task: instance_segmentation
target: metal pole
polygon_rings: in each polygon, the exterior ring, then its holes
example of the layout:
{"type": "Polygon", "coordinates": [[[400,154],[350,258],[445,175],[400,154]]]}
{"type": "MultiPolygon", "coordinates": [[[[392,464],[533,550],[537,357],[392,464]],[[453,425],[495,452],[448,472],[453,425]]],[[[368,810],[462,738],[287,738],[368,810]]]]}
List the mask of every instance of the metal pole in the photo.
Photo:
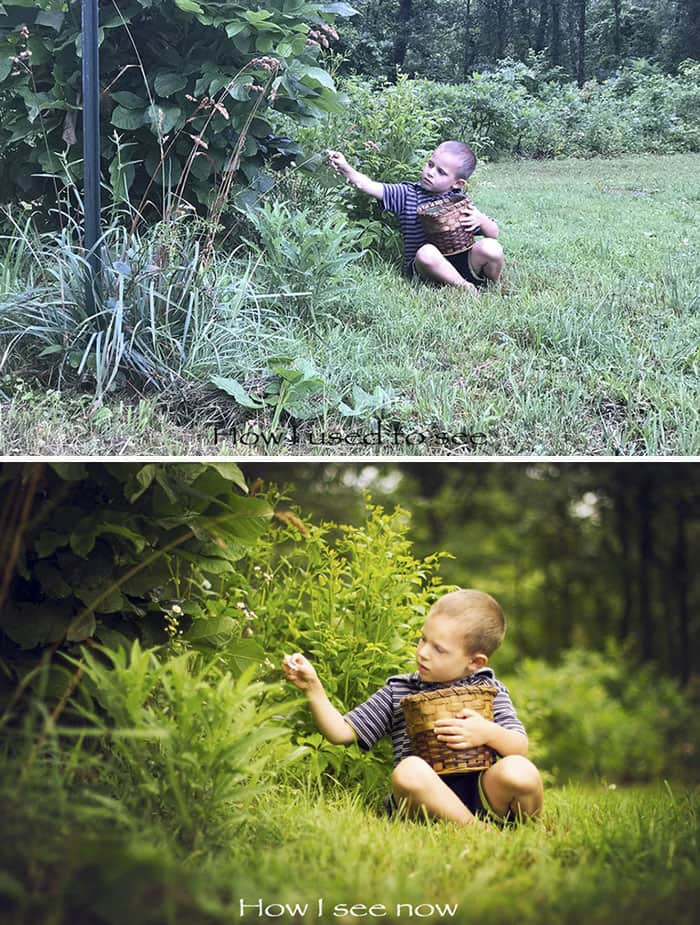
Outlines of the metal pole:
{"type": "Polygon", "coordinates": [[[93,282],[98,287],[101,262],[99,241],[101,236],[100,217],[101,206],[100,195],[100,135],[99,116],[100,102],[98,34],[99,20],[98,0],[82,0],[82,70],[83,126],[85,248],[88,254],[89,271],[86,282],[87,303],[90,310],[94,310],[93,282]]]}

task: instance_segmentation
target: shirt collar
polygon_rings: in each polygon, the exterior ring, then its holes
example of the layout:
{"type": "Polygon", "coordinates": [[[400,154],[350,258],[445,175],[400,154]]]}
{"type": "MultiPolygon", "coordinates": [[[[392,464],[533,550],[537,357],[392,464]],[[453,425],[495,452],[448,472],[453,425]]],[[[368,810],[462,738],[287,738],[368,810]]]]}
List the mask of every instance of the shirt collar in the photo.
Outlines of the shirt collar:
{"type": "Polygon", "coordinates": [[[414,672],[409,676],[409,681],[419,690],[423,690],[427,691],[441,688],[473,684],[480,680],[489,681],[493,681],[495,677],[492,667],[484,666],[471,674],[462,678],[449,682],[422,682],[418,671],[414,672]]]}

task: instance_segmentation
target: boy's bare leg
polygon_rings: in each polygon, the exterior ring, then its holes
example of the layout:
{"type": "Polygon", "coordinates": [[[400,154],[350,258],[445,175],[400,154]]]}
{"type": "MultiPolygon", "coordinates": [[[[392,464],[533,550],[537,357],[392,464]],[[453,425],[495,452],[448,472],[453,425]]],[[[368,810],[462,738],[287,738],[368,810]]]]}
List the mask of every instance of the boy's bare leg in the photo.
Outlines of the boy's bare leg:
{"type": "Polygon", "coordinates": [[[406,800],[410,809],[417,814],[423,807],[430,816],[464,825],[469,824],[480,824],[473,815],[450,788],[444,783],[433,769],[422,759],[416,756],[411,756],[400,762],[392,773],[392,789],[397,801],[406,800]]]}
{"type": "Polygon", "coordinates": [[[471,265],[474,272],[493,281],[497,281],[502,273],[504,260],[502,248],[498,241],[491,238],[485,238],[476,242],[471,249],[470,256],[471,265]]]}
{"type": "Polygon", "coordinates": [[[543,786],[539,772],[533,763],[523,756],[513,755],[504,757],[485,771],[481,779],[482,789],[492,808],[498,815],[505,815],[510,809],[515,815],[536,816],[541,812],[543,801],[543,786]]]}
{"type": "Polygon", "coordinates": [[[420,276],[445,284],[468,290],[472,295],[479,295],[476,287],[465,279],[435,246],[431,244],[425,244],[417,251],[415,259],[415,267],[420,276]]]}

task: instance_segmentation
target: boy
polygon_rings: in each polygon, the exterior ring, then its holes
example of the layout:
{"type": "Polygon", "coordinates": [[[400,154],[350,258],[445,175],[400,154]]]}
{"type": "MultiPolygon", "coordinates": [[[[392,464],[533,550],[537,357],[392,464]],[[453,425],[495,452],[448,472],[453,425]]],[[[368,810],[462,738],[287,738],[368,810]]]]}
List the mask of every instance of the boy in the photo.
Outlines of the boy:
{"type": "Polygon", "coordinates": [[[287,678],[305,693],[320,732],[334,744],[350,744],[358,740],[361,748],[370,749],[382,736],[391,732],[394,754],[392,788],[394,801],[405,800],[410,811],[461,824],[474,824],[479,816],[503,822],[512,816],[535,816],[542,808],[542,782],[536,767],[525,757],[528,747],[527,735],[515,712],[506,688],[495,678],[492,670],[485,667],[491,653],[501,644],[505,631],[504,614],[494,598],[477,590],[459,590],[444,595],[430,608],[416,652],[417,673],[395,676],[363,704],[343,716],[328,699],[313,666],[301,655],[286,656],[282,666],[287,678]],[[435,721],[437,737],[454,749],[488,745],[503,757],[484,772],[440,776],[422,759],[412,753],[400,702],[405,695],[457,684],[488,684],[499,689],[494,701],[494,722],[488,721],[474,711],[463,708],[455,718],[435,721]]]}
{"type": "Polygon", "coordinates": [[[498,281],[503,267],[503,251],[496,239],[499,233],[497,224],[473,206],[466,213],[464,224],[467,229],[483,236],[483,240],[477,241],[468,252],[446,257],[434,245],[426,243],[426,238],[416,213],[418,206],[426,202],[449,198],[452,193],[460,192],[476,166],[476,157],[468,145],[455,141],[447,141],[437,147],[424,166],[420,183],[386,184],[372,180],[349,165],[343,154],[331,150],[327,154],[329,164],[359,190],[381,201],[384,209],[398,214],[404,245],[404,271],[410,276],[416,275],[422,279],[466,289],[474,296],[489,281],[498,281]]]}

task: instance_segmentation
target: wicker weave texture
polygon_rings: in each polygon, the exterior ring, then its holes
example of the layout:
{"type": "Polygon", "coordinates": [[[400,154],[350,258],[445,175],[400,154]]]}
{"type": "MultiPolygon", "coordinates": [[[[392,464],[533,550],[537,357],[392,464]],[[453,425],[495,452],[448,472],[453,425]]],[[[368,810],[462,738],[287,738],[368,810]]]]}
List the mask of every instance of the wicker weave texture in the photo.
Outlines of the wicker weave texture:
{"type": "Polygon", "coordinates": [[[496,759],[493,750],[486,746],[459,750],[453,749],[438,740],[433,728],[437,719],[454,718],[461,709],[467,708],[479,713],[488,720],[493,720],[493,700],[497,692],[496,688],[482,685],[445,688],[408,696],[402,699],[401,704],[404,714],[409,738],[417,755],[427,761],[439,775],[483,770],[491,766],[496,759]]]}
{"type": "Polygon", "coordinates": [[[428,241],[436,246],[443,255],[449,256],[469,250],[474,245],[474,236],[472,232],[465,229],[463,225],[463,216],[465,212],[472,204],[471,197],[465,194],[464,196],[426,203],[418,207],[417,214],[428,241]]]}

